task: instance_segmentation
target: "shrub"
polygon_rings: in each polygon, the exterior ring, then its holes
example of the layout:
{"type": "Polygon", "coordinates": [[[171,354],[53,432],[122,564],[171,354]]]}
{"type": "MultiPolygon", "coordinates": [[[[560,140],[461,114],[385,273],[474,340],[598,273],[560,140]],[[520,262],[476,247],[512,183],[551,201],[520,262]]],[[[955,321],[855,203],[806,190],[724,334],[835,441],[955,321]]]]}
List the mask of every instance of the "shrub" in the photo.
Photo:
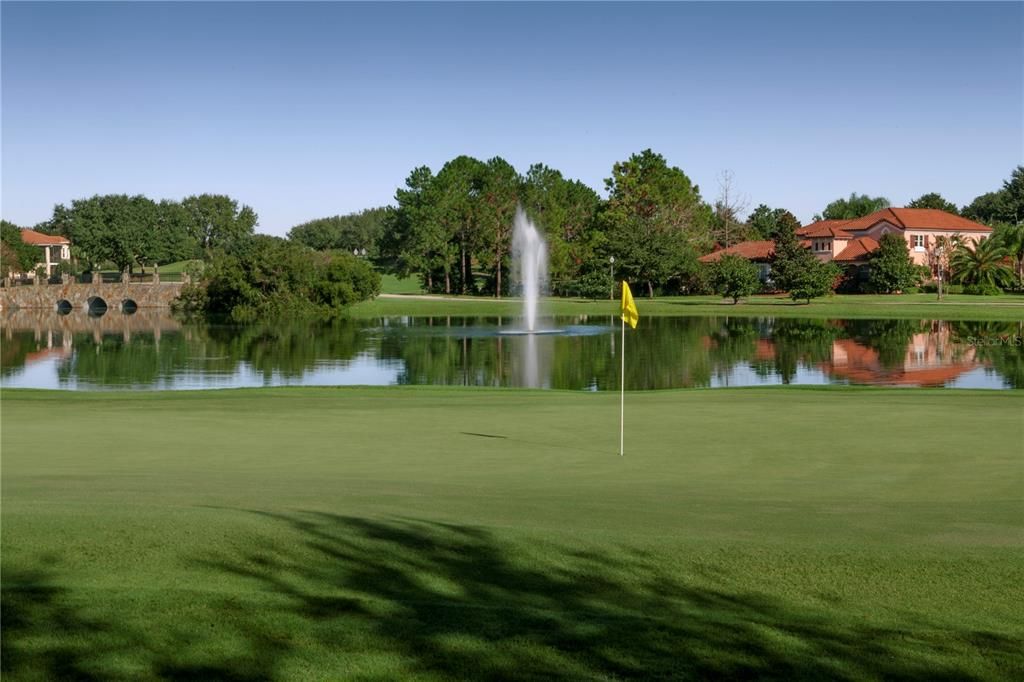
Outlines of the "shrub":
{"type": "Polygon", "coordinates": [[[339,314],[348,305],[376,296],[380,291],[380,276],[366,260],[338,252],[315,252],[308,248],[276,237],[257,235],[236,248],[232,254],[219,253],[213,257],[196,289],[186,289],[179,304],[182,308],[201,309],[208,314],[229,316],[236,321],[246,321],[265,316],[306,316],[329,317],[339,314]]]}
{"type": "Polygon", "coordinates": [[[723,256],[711,266],[711,283],[714,291],[723,297],[732,298],[734,303],[738,303],[740,298],[754,294],[759,290],[760,286],[757,267],[744,257],[729,254],[723,256]]]}
{"type": "Polygon", "coordinates": [[[594,299],[608,298],[612,285],[607,271],[594,270],[564,284],[563,290],[570,294],[581,298],[594,299]]]}
{"type": "Polygon", "coordinates": [[[842,270],[834,263],[826,263],[816,260],[807,263],[801,271],[794,273],[791,278],[791,287],[789,291],[790,298],[795,301],[804,300],[809,303],[811,299],[832,293],[840,281],[842,270]]]}
{"type": "Polygon", "coordinates": [[[977,283],[973,284],[970,284],[963,287],[963,293],[969,295],[992,296],[1002,295],[1003,291],[998,287],[989,283],[977,283]]]}
{"type": "Polygon", "coordinates": [[[172,302],[171,307],[173,311],[189,315],[203,312],[207,308],[208,302],[207,291],[206,286],[199,283],[193,283],[184,286],[176,299],[172,302]]]}
{"type": "Polygon", "coordinates": [[[870,270],[868,281],[868,289],[873,293],[887,294],[903,291],[920,284],[920,273],[918,267],[911,260],[906,241],[900,236],[893,234],[886,234],[881,237],[878,249],[871,254],[869,262],[870,270]]]}

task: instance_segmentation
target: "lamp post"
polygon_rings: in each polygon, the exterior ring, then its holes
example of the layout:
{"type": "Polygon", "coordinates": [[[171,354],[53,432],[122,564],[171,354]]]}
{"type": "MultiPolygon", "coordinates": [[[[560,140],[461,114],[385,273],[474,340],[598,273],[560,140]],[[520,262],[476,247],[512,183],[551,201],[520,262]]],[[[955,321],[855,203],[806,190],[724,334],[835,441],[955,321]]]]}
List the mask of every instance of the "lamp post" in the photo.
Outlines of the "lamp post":
{"type": "Polygon", "coordinates": [[[937,288],[938,300],[941,301],[943,293],[942,287],[943,273],[943,266],[944,246],[940,244],[936,247],[937,263],[937,288]]]}
{"type": "Polygon", "coordinates": [[[614,284],[614,267],[615,259],[614,255],[609,257],[610,271],[610,300],[614,300],[615,287],[614,284]]]}

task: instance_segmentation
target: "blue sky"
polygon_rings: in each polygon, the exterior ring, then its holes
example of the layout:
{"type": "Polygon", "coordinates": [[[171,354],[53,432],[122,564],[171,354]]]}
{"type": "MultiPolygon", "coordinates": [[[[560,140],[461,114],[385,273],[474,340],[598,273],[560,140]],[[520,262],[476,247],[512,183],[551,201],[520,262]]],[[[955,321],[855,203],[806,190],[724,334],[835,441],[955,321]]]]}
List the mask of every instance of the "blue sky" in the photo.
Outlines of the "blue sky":
{"type": "Polygon", "coordinates": [[[411,169],[424,163],[435,170],[458,154],[505,158],[521,171],[540,161],[601,191],[613,163],[650,146],[686,172],[712,200],[723,169],[734,172],[734,187],[750,201],[789,208],[806,222],[829,201],[852,191],[883,194],[899,205],[930,190],[961,204],[998,187],[1024,156],[1024,3],[851,3],[596,4],[2,3],[1,7],[2,216],[24,226],[48,219],[54,204],[97,193],[141,193],[159,199],[204,192],[226,193],[258,210],[261,232],[280,234],[306,220],[388,203],[411,169]]]}

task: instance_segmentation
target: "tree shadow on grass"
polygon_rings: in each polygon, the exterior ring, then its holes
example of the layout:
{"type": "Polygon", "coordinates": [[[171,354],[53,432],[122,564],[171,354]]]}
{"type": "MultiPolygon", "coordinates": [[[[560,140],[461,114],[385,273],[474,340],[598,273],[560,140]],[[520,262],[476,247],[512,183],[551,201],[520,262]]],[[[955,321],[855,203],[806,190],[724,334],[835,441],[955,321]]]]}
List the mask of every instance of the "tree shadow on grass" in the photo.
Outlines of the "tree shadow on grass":
{"type": "Polygon", "coordinates": [[[603,550],[513,545],[480,528],[407,519],[372,520],[316,513],[277,514],[254,511],[276,532],[241,552],[218,550],[192,561],[191,571],[242,583],[253,599],[216,596],[217,607],[234,615],[218,624],[218,635],[243,644],[231,655],[188,656],[188,623],[177,624],[158,641],[123,625],[102,624],[74,612],[64,594],[43,574],[18,574],[14,588],[4,587],[4,672],[36,671],[39,678],[102,679],[95,657],[107,647],[134,653],[152,679],[276,680],[299,675],[287,660],[322,660],[326,678],[569,679],[878,679],[960,680],[1011,677],[1021,668],[1021,642],[994,633],[950,632],[915,624],[912,631],[868,627],[836,618],[834,613],[798,608],[763,595],[734,593],[722,582],[698,575],[685,582],[651,556],[617,547],[603,550]],[[956,657],[971,646],[983,652],[990,666],[982,671],[963,669],[956,657]],[[46,628],[64,633],[50,649],[31,645],[46,628]],[[100,647],[60,645],[96,639],[100,647]]]}
{"type": "Polygon", "coordinates": [[[90,622],[81,617],[67,601],[66,590],[54,585],[52,573],[41,568],[21,570],[4,568],[0,607],[0,671],[5,679],[19,671],[33,671],[35,677],[42,679],[81,680],[103,679],[85,667],[86,660],[81,654],[81,647],[71,641],[58,641],[40,647],[35,641],[41,637],[53,634],[75,637],[104,629],[104,624],[90,622]]]}
{"type": "MultiPolygon", "coordinates": [[[[295,530],[312,560],[294,561],[294,553],[283,546],[267,547],[246,557],[206,559],[203,565],[243,578],[287,597],[294,616],[317,622],[322,637],[343,648],[351,631],[402,658],[407,673],[471,679],[496,678],[691,678],[864,679],[971,679],[971,672],[933,661],[949,656],[949,633],[906,632],[836,623],[825,613],[797,610],[764,596],[682,584],[652,559],[633,552],[568,551],[551,545],[524,557],[486,531],[471,527],[403,519],[371,520],[320,513],[274,514],[255,512],[295,530]]],[[[1019,659],[1019,643],[990,633],[962,634],[968,640],[1010,663],[1019,659]]]]}

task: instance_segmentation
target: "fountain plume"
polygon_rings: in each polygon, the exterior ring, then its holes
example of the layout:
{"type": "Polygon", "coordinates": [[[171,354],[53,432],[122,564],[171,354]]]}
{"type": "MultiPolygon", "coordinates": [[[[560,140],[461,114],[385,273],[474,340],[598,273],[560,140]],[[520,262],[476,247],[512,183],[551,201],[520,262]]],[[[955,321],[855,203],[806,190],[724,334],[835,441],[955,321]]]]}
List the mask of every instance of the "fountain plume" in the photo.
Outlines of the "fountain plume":
{"type": "Polygon", "coordinates": [[[547,280],[547,252],[546,243],[534,224],[530,220],[520,205],[517,209],[514,220],[512,246],[513,270],[522,286],[524,306],[524,319],[527,331],[532,332],[536,331],[537,313],[539,297],[547,280]]]}

